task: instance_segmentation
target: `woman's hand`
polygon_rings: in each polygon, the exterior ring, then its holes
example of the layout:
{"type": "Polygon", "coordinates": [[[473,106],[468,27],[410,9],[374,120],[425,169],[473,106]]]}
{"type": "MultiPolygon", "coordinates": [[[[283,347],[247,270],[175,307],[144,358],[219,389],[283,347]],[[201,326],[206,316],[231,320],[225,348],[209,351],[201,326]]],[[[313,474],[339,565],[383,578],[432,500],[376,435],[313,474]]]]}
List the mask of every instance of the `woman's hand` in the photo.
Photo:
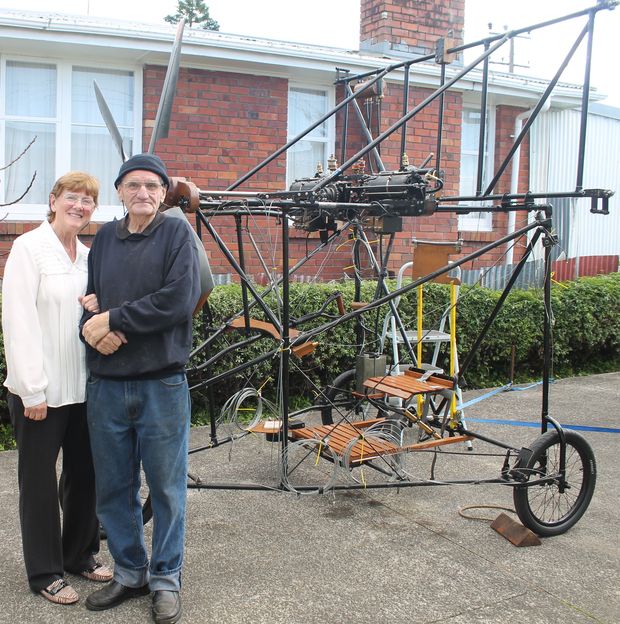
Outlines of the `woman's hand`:
{"type": "Polygon", "coordinates": [[[47,416],[47,402],[42,403],[31,407],[24,407],[24,416],[32,420],[44,420],[47,416]]]}
{"type": "Polygon", "coordinates": [[[92,293],[92,294],[80,296],[78,298],[79,302],[86,311],[94,313],[99,313],[100,311],[98,302],[96,294],[92,293]]]}
{"type": "Polygon", "coordinates": [[[82,334],[87,342],[91,347],[96,348],[100,340],[110,333],[109,320],[109,311],[92,316],[82,327],[82,334]]]}

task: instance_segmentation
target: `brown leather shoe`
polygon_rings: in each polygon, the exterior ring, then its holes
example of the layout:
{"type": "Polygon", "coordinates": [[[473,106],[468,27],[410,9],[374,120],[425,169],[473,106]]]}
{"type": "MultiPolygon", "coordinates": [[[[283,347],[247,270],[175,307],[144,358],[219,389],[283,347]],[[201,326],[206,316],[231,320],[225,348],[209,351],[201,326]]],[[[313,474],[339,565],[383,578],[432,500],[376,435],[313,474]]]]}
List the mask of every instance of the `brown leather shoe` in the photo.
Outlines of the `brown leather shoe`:
{"type": "Polygon", "coordinates": [[[182,612],[180,595],[178,591],[162,590],[156,590],[153,594],[152,610],[153,620],[158,624],[174,624],[181,619],[182,612]]]}
{"type": "Polygon", "coordinates": [[[140,587],[126,587],[113,580],[103,588],[92,593],[86,598],[85,605],[87,609],[95,611],[106,610],[114,607],[130,599],[148,594],[150,591],[148,585],[140,587]]]}

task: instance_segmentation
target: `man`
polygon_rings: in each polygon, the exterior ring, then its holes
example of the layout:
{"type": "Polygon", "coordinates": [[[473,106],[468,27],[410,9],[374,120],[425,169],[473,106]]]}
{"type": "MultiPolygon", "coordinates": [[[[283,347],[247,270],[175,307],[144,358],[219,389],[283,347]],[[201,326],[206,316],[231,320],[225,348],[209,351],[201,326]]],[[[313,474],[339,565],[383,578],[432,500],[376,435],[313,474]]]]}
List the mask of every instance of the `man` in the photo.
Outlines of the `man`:
{"type": "Polygon", "coordinates": [[[122,164],[114,186],[128,213],[123,219],[104,224],[94,239],[89,257],[87,294],[96,293],[101,313],[83,313],[80,330],[87,345],[87,362],[90,374],[87,387],[88,419],[96,474],[97,514],[107,534],[108,546],[115,562],[114,578],[106,587],[87,596],[86,607],[91,610],[104,610],[153,591],[152,614],[157,624],[173,624],[181,619],[180,587],[184,545],[187,461],[190,414],[190,398],[184,370],[192,343],[192,313],[200,295],[199,263],[190,229],[183,220],[168,217],[159,210],[170,182],[163,161],[153,154],[138,154],[122,164]],[[149,485],[153,511],[153,531],[150,564],[144,540],[139,492],[141,463],[149,485]]]}

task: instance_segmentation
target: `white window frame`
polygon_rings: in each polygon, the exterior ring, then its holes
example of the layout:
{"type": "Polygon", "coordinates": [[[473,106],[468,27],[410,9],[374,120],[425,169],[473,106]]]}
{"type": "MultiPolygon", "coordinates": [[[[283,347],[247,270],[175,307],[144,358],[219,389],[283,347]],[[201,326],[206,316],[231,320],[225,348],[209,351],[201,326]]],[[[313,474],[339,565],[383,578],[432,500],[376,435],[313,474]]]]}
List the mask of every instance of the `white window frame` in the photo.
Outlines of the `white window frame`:
{"type": "MultiPolygon", "coordinates": [[[[133,98],[134,104],[133,118],[134,122],[132,141],[134,146],[142,146],[143,76],[143,67],[139,65],[123,65],[85,61],[74,62],[61,58],[46,58],[1,54],[0,59],[0,115],[0,167],[8,163],[5,154],[5,122],[13,120],[14,116],[9,117],[5,114],[6,88],[6,62],[37,63],[55,66],[57,71],[56,110],[56,117],[47,121],[54,124],[56,128],[55,179],[71,170],[71,134],[72,130],[71,91],[72,72],[74,67],[115,71],[133,72],[134,90],[133,98]]],[[[48,204],[29,203],[27,194],[21,202],[0,208],[0,217],[8,221],[40,221],[44,219],[48,209],[48,204]]],[[[99,205],[93,216],[93,221],[104,222],[122,216],[123,210],[120,204],[99,205]]],[[[5,198],[4,176],[0,173],[0,203],[15,200],[11,197],[5,198]]],[[[112,184],[113,180],[100,180],[101,184],[112,184]]],[[[119,154],[119,167],[121,162],[119,154]]]]}
{"type": "MultiPolygon", "coordinates": [[[[321,91],[325,93],[326,97],[326,113],[335,107],[335,88],[331,85],[293,82],[289,82],[287,96],[287,120],[290,118],[289,112],[290,100],[290,92],[295,89],[300,90],[306,90],[321,91]]],[[[334,153],[335,145],[335,115],[332,115],[326,122],[326,133],[325,137],[315,137],[301,139],[318,143],[324,143],[326,147],[325,152],[325,161],[334,153]]],[[[286,182],[287,190],[295,179],[312,177],[316,171],[308,171],[295,176],[291,170],[287,151],[286,182]]],[[[299,133],[291,134],[290,127],[287,121],[287,142],[294,138],[299,133]]],[[[327,172],[327,162],[322,162],[323,168],[327,172]]]]}
{"type": "MultiPolygon", "coordinates": [[[[486,188],[486,185],[491,181],[494,170],[495,154],[496,106],[488,103],[487,110],[486,141],[486,151],[484,163],[484,167],[485,171],[482,179],[483,183],[483,192],[486,188]]],[[[492,212],[473,212],[468,214],[459,215],[458,220],[458,230],[461,232],[490,232],[493,228],[492,212]]],[[[463,114],[466,110],[479,111],[479,103],[471,103],[463,102],[463,114]]],[[[478,147],[471,150],[464,150],[462,144],[462,133],[461,136],[461,157],[465,154],[478,157],[478,147]]],[[[476,205],[488,205],[488,202],[484,203],[477,202],[476,205]]],[[[471,195],[475,194],[475,187],[471,195]]],[[[459,195],[463,194],[459,188],[459,195]]],[[[462,169],[462,159],[461,161],[461,171],[462,169]]]]}

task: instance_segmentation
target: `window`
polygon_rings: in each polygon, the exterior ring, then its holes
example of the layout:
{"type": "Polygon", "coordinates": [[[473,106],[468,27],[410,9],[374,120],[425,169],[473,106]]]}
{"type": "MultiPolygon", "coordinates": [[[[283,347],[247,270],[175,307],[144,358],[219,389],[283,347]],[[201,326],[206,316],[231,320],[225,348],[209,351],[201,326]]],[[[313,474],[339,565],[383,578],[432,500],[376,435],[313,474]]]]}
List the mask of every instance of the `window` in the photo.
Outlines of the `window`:
{"type": "Polygon", "coordinates": [[[4,171],[4,203],[20,196],[26,189],[32,176],[36,172],[36,180],[23,202],[42,204],[47,204],[47,196],[53,184],[55,172],[56,122],[57,114],[57,70],[54,65],[31,63],[10,62],[6,63],[5,78],[5,135],[3,164],[7,164],[15,160],[36,136],[36,141],[23,157],[4,171]]]}
{"type": "MultiPolygon", "coordinates": [[[[112,182],[120,164],[120,156],[109,134],[97,105],[93,84],[95,79],[104,96],[123,138],[125,152],[130,154],[141,124],[136,122],[136,86],[133,71],[83,67],[66,63],[50,63],[7,59],[1,65],[0,128],[2,163],[8,164],[17,158],[34,138],[31,148],[13,165],[5,170],[0,178],[0,203],[8,203],[18,198],[27,188],[35,171],[36,176],[31,188],[19,204],[4,207],[11,219],[41,219],[47,210],[49,192],[58,177],[70,170],[84,170],[96,176],[101,181],[100,206],[119,206],[112,182]]],[[[118,209],[98,210],[95,216],[99,220],[110,218],[118,209]]]]}
{"type": "MultiPolygon", "coordinates": [[[[315,175],[318,162],[325,170],[330,147],[333,146],[333,117],[318,126],[288,150],[287,155],[287,189],[294,180],[301,178],[308,178],[315,175]]],[[[330,106],[329,95],[326,90],[290,87],[288,99],[288,141],[305,130],[328,112],[330,106]]]]}
{"type": "MultiPolygon", "coordinates": [[[[459,195],[472,196],[476,195],[479,133],[480,129],[480,111],[472,108],[464,108],[462,114],[461,145],[460,178],[459,195]]],[[[459,231],[490,231],[492,227],[492,213],[473,212],[466,215],[459,215],[459,231]]],[[[492,138],[494,134],[492,123],[492,115],[487,122],[487,148],[484,155],[483,192],[485,182],[490,181],[490,174],[492,170],[492,151],[488,146],[492,144],[492,138]]]]}

